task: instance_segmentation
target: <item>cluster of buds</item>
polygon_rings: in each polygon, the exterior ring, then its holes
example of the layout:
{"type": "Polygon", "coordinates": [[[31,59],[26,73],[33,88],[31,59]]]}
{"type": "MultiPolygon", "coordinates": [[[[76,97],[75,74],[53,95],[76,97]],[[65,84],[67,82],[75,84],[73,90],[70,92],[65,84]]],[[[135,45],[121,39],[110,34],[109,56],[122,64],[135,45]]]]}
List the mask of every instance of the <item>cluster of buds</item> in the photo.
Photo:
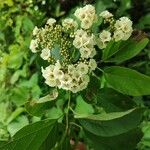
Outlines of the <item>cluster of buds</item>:
{"type": "Polygon", "coordinates": [[[95,7],[91,5],[87,5],[82,8],[78,8],[74,13],[75,19],[71,18],[67,18],[63,20],[61,24],[58,24],[56,20],[52,18],[48,19],[48,20],[44,28],[39,28],[35,27],[33,31],[33,38],[30,45],[30,48],[33,53],[40,53],[41,58],[49,63],[48,67],[44,68],[42,66],[42,74],[45,79],[45,83],[51,87],[56,87],[62,89],[71,91],[74,93],[81,91],[87,87],[90,80],[90,76],[92,72],[96,69],[97,65],[96,61],[95,61],[94,57],[97,53],[96,49],[98,45],[100,49],[104,49],[111,40],[117,41],[122,40],[127,40],[130,36],[132,32],[132,22],[128,18],[124,17],[120,18],[121,19],[115,21],[112,14],[107,11],[103,11],[99,16],[96,13],[95,7]],[[92,28],[93,24],[95,24],[98,19],[98,17],[102,17],[104,20],[104,25],[107,21],[110,24],[108,28],[104,29],[98,34],[93,32],[92,28]]]}

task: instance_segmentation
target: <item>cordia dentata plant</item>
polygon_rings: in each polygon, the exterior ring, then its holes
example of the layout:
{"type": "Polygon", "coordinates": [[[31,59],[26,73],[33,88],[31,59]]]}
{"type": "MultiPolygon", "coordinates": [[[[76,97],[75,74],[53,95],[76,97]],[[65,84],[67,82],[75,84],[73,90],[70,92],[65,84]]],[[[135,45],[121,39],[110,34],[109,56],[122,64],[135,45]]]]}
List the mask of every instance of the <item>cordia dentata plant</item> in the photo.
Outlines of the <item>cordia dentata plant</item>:
{"type": "Polygon", "coordinates": [[[135,149],[142,136],[142,133],[139,127],[142,119],[144,108],[136,105],[133,97],[148,95],[150,94],[150,77],[124,66],[124,62],[128,61],[139,53],[148,44],[149,40],[147,37],[132,36],[133,31],[132,22],[128,17],[122,17],[116,20],[113,14],[106,10],[98,14],[93,5],[87,5],[78,9],[69,17],[61,21],[57,21],[53,18],[48,19],[44,27],[35,27],[33,31],[33,37],[30,44],[31,51],[37,55],[37,59],[41,62],[41,75],[50,90],[49,94],[37,100],[30,100],[25,106],[28,113],[33,116],[42,117],[41,121],[26,126],[16,133],[10,142],[3,145],[0,149],[13,149],[36,150],[40,149],[46,150],[51,149],[66,150],[75,149],[81,141],[87,149],[102,150],[131,150],[135,149]]]}

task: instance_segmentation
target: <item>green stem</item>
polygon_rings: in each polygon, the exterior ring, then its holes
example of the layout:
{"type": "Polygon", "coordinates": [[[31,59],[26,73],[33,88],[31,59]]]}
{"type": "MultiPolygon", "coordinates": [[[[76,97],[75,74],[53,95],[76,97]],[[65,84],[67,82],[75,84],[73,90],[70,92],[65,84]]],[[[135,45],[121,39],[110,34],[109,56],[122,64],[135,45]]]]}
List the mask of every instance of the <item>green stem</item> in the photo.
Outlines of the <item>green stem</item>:
{"type": "Polygon", "coordinates": [[[83,130],[82,126],[79,125],[74,122],[70,122],[71,125],[74,125],[82,130],[83,130]]]}
{"type": "Polygon", "coordinates": [[[93,72],[92,75],[98,79],[99,80],[101,79],[93,72]]]}
{"type": "Polygon", "coordinates": [[[70,103],[71,97],[71,93],[69,90],[68,95],[69,95],[67,107],[66,114],[66,126],[65,131],[61,139],[60,144],[60,145],[63,144],[64,141],[67,135],[69,127],[69,113],[70,103]]]}
{"type": "Polygon", "coordinates": [[[100,68],[97,67],[97,69],[103,73],[105,72],[100,68]]]}

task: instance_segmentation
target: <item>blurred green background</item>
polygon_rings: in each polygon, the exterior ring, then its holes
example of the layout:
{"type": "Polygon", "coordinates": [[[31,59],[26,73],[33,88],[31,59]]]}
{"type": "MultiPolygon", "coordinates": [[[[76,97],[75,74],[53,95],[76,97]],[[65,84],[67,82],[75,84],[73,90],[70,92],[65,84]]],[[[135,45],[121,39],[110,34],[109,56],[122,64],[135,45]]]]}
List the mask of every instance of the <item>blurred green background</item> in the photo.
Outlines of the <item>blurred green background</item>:
{"type": "MultiPolygon", "coordinates": [[[[36,117],[32,117],[27,114],[24,108],[24,104],[31,99],[37,99],[42,96],[49,92],[51,90],[45,84],[40,72],[40,63],[34,58],[38,57],[29,50],[29,46],[32,35],[32,31],[35,26],[39,27],[43,25],[49,17],[53,17],[59,20],[65,17],[70,13],[77,7],[82,6],[89,3],[94,4],[97,8],[99,12],[103,10],[107,9],[116,15],[116,17],[125,16],[130,17],[134,24],[135,34],[142,36],[150,36],[150,1],[148,0],[88,0],[0,0],[0,141],[4,141],[8,139],[16,133],[20,129],[24,126],[30,123],[40,120],[41,118],[36,117]]],[[[143,97],[136,97],[134,98],[137,105],[144,106],[146,107],[146,110],[141,127],[144,133],[144,135],[141,141],[138,146],[139,150],[150,150],[150,96],[145,96],[143,97]]],[[[150,75],[150,43],[141,53],[134,58],[129,61],[125,62],[124,66],[135,69],[145,74],[150,75]]]]}

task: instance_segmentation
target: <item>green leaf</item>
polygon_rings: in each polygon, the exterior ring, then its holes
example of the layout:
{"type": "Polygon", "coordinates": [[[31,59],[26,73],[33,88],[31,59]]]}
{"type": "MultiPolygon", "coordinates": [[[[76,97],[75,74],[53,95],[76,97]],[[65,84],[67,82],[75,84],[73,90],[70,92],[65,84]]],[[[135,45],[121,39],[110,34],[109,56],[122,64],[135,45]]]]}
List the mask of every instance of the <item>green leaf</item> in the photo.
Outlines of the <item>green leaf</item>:
{"type": "Polygon", "coordinates": [[[26,103],[28,100],[30,96],[29,93],[29,89],[25,87],[17,87],[13,89],[12,92],[11,101],[13,102],[18,106],[20,106],[26,103]]]}
{"type": "Polygon", "coordinates": [[[20,51],[20,49],[19,45],[12,45],[9,47],[10,53],[8,63],[8,68],[14,69],[18,69],[22,64],[23,60],[23,53],[24,52],[20,51]]]}
{"type": "Polygon", "coordinates": [[[96,1],[95,5],[96,13],[98,14],[106,9],[107,6],[105,5],[103,1],[96,1]]]}
{"type": "Polygon", "coordinates": [[[142,132],[137,128],[137,129],[130,130],[129,132],[118,135],[117,136],[105,137],[95,135],[87,131],[85,131],[85,135],[88,140],[89,144],[95,149],[93,150],[131,150],[135,149],[142,136],[142,132]]]}
{"type": "Polygon", "coordinates": [[[103,21],[103,18],[99,16],[97,16],[97,18],[96,22],[94,22],[91,28],[92,32],[96,34],[99,32],[99,28],[103,21]]]}
{"type": "Polygon", "coordinates": [[[24,33],[27,34],[31,33],[34,27],[34,25],[32,21],[28,16],[24,16],[23,19],[22,24],[22,28],[24,33]]]}
{"type": "Polygon", "coordinates": [[[52,97],[50,94],[46,96],[41,98],[37,101],[38,100],[33,100],[29,102],[27,102],[25,106],[28,113],[29,113],[34,116],[41,116],[49,109],[54,106],[55,103],[54,99],[56,98],[52,98],[52,97]]]}
{"type": "Polygon", "coordinates": [[[55,145],[58,140],[59,136],[59,134],[58,125],[56,124],[53,129],[51,133],[50,131],[50,133],[46,139],[42,144],[39,149],[40,150],[51,150],[55,145]]]}
{"type": "Polygon", "coordinates": [[[98,106],[99,106],[103,107],[106,112],[110,112],[125,111],[130,109],[136,106],[135,102],[128,96],[126,95],[124,95],[110,88],[104,88],[98,91],[100,92],[97,95],[97,102],[98,106]]]}
{"type": "Polygon", "coordinates": [[[76,100],[76,104],[75,111],[77,114],[87,115],[95,113],[94,112],[94,110],[91,104],[86,103],[81,96],[78,96],[76,100]]]}
{"type": "Polygon", "coordinates": [[[9,110],[8,112],[9,105],[8,101],[7,103],[1,102],[0,105],[0,122],[5,123],[5,122],[7,118],[10,114],[9,110]]]}
{"type": "Polygon", "coordinates": [[[119,47],[120,50],[115,54],[114,58],[108,59],[112,62],[122,63],[120,62],[122,62],[130,59],[137,55],[140,51],[144,49],[147,44],[148,44],[149,40],[148,38],[146,38],[142,39],[143,40],[136,42],[138,41],[132,40],[126,42],[128,43],[126,43],[121,47],[119,47]]]}
{"type": "Polygon", "coordinates": [[[10,114],[6,121],[6,125],[7,125],[13,121],[15,119],[22,113],[26,110],[22,107],[19,107],[11,113],[11,116],[10,114]]]}
{"type": "Polygon", "coordinates": [[[109,67],[104,70],[104,75],[106,80],[111,87],[116,90],[124,94],[130,95],[133,96],[149,95],[150,93],[150,77],[140,73],[134,70],[123,67],[113,66],[114,67],[109,67]]]}
{"type": "Polygon", "coordinates": [[[137,25],[136,26],[137,29],[143,29],[141,30],[146,29],[150,29],[150,20],[149,22],[150,18],[150,13],[146,13],[148,14],[143,15],[140,19],[137,25]]]}
{"type": "Polygon", "coordinates": [[[87,116],[79,115],[75,117],[78,118],[82,126],[87,130],[92,133],[96,135],[105,137],[118,135],[127,132],[132,129],[137,127],[140,123],[142,117],[143,111],[143,109],[132,109],[124,112],[122,112],[104,113],[95,115],[91,115],[87,116]]]}
{"type": "Polygon", "coordinates": [[[43,143],[46,139],[50,133],[52,133],[54,127],[56,122],[55,120],[44,120],[26,126],[17,132],[13,137],[11,141],[4,145],[0,146],[0,150],[30,150],[30,149],[34,150],[38,150],[43,143]]]}
{"type": "Polygon", "coordinates": [[[60,116],[63,116],[63,112],[61,108],[57,107],[52,107],[51,109],[47,110],[46,114],[45,115],[47,118],[52,119],[59,119],[59,117],[61,122],[63,118],[60,116]],[[60,119],[60,117],[61,117],[61,118],[60,119]]]}
{"type": "Polygon", "coordinates": [[[16,83],[16,82],[19,78],[20,77],[26,77],[27,73],[26,69],[26,65],[22,70],[17,70],[12,76],[10,80],[11,85],[12,84],[16,83]]]}
{"type": "Polygon", "coordinates": [[[70,138],[68,137],[66,137],[62,144],[57,147],[58,149],[59,150],[72,150],[70,142],[70,138]]]}
{"type": "Polygon", "coordinates": [[[20,115],[22,116],[18,116],[14,121],[9,124],[8,123],[7,129],[12,137],[17,131],[18,131],[25,126],[29,124],[28,118],[24,115],[20,115]]]}
{"type": "Polygon", "coordinates": [[[111,57],[112,56],[119,51],[119,46],[121,45],[121,41],[118,42],[112,41],[110,42],[109,43],[105,49],[103,51],[102,60],[104,61],[111,57]]]}

